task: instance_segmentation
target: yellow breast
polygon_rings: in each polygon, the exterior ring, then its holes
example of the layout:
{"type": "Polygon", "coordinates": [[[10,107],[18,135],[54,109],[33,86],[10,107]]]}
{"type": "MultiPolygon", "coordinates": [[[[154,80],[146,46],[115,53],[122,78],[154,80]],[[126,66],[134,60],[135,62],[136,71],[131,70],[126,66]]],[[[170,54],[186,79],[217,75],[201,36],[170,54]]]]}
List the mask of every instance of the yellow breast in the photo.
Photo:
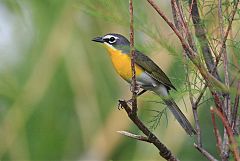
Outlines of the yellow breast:
{"type": "MultiPolygon", "coordinates": [[[[105,46],[107,49],[111,58],[113,65],[117,73],[124,79],[129,82],[132,78],[131,61],[129,55],[123,53],[119,50],[117,50],[112,47],[105,44],[105,46]]],[[[135,65],[136,75],[137,76],[141,74],[144,72],[142,68],[137,65],[135,65]]]]}

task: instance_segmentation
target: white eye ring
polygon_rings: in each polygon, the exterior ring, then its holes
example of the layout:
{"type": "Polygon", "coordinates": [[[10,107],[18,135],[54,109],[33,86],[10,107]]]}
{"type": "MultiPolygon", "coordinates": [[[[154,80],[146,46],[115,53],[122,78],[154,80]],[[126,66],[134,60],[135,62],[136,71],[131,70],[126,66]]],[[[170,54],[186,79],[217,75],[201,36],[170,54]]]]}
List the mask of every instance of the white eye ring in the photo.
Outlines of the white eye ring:
{"type": "Polygon", "coordinates": [[[109,39],[109,43],[112,44],[116,42],[116,41],[115,37],[110,37],[109,39]]]}

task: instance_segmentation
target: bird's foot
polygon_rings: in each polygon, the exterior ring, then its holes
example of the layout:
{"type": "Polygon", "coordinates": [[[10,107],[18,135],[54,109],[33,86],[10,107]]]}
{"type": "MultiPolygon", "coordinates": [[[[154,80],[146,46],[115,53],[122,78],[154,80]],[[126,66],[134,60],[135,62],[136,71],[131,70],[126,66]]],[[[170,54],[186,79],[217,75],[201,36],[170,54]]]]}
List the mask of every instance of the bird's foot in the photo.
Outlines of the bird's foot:
{"type": "Polygon", "coordinates": [[[127,103],[128,104],[132,106],[132,104],[134,100],[132,97],[131,99],[130,99],[126,101],[127,103]]]}
{"type": "Polygon", "coordinates": [[[140,85],[136,84],[135,89],[132,82],[130,86],[130,91],[133,92],[138,93],[140,89],[140,85]]]}
{"type": "Polygon", "coordinates": [[[127,101],[124,101],[126,100],[121,99],[119,100],[118,101],[118,110],[124,109],[123,108],[122,103],[127,101]]]}
{"type": "Polygon", "coordinates": [[[118,110],[120,110],[124,108],[122,104],[125,103],[126,103],[130,106],[132,106],[133,101],[134,99],[125,100],[121,99],[119,100],[118,101],[118,107],[117,105],[118,110]]]}

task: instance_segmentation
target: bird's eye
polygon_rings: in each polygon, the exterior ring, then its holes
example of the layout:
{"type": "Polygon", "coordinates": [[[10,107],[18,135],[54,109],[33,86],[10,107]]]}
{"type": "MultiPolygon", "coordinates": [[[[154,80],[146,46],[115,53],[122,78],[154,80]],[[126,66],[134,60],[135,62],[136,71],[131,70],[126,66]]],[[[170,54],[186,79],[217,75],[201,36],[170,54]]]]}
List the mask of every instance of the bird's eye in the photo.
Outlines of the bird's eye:
{"type": "Polygon", "coordinates": [[[115,43],[116,39],[113,37],[112,36],[109,40],[109,43],[115,43]]]}

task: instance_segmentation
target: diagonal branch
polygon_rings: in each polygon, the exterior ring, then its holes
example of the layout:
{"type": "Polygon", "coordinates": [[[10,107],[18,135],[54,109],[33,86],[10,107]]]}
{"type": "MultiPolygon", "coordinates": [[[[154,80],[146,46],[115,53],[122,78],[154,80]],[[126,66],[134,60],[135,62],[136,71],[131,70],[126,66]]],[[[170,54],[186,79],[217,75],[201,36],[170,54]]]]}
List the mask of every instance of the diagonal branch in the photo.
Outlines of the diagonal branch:
{"type": "Polygon", "coordinates": [[[217,127],[215,116],[213,110],[210,110],[211,114],[212,122],[213,124],[214,134],[216,138],[217,143],[217,147],[219,152],[222,159],[225,159],[222,154],[223,154],[222,151],[222,141],[220,133],[217,127]]]}
{"type": "Polygon", "coordinates": [[[216,159],[208,152],[203,148],[198,146],[197,144],[194,144],[195,148],[207,158],[208,160],[213,161],[217,161],[217,159],[216,159]]]}
{"type": "Polygon", "coordinates": [[[205,84],[201,92],[197,98],[194,104],[194,108],[197,108],[199,104],[199,103],[201,100],[207,88],[207,85],[205,84]]]}
{"type": "Polygon", "coordinates": [[[166,146],[161,142],[160,141],[149,129],[145,126],[139,118],[138,119],[137,113],[135,114],[133,113],[131,108],[128,105],[126,101],[120,100],[119,99],[119,104],[124,108],[127,113],[129,117],[133,122],[148,138],[148,142],[152,143],[159,151],[159,154],[165,159],[169,161],[178,161],[178,160],[166,146]]]}

